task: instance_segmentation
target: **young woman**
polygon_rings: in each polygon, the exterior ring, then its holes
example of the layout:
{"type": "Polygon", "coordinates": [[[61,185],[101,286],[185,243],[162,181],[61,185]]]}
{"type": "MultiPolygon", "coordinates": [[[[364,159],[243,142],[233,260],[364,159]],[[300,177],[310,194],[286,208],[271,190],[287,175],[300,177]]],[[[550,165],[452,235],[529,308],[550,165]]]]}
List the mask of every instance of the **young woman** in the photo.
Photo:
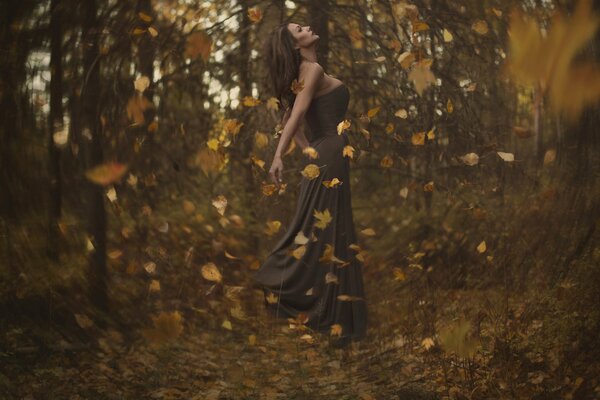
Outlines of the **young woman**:
{"type": "Polygon", "coordinates": [[[316,46],[320,37],[309,27],[290,22],[282,24],[274,30],[265,45],[265,60],[274,93],[286,111],[282,121],[283,128],[269,173],[278,188],[283,181],[283,169],[282,156],[293,136],[303,150],[309,145],[315,152],[307,151],[301,170],[309,164],[314,164],[312,174],[303,174],[295,214],[290,225],[253,277],[265,292],[265,306],[278,317],[296,318],[315,331],[329,333],[334,346],[345,346],[353,340],[360,340],[366,336],[367,310],[363,286],[362,265],[356,257],[357,247],[351,202],[349,159],[343,152],[345,146],[350,145],[346,131],[338,132],[338,124],[344,120],[350,97],[349,91],[343,82],[326,74],[317,61],[316,46]],[[297,128],[304,117],[310,130],[304,136],[297,128]],[[301,84],[292,85],[294,79],[301,84]]]}

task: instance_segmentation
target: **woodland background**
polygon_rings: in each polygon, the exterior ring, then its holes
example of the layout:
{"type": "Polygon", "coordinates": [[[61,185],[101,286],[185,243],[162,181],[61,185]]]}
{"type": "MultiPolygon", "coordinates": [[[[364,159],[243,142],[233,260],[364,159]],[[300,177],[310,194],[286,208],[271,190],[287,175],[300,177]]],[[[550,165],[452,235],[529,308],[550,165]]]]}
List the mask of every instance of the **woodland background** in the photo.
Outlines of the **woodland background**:
{"type": "Polygon", "coordinates": [[[127,0],[3,0],[0,6],[0,388],[1,398],[121,399],[126,398],[445,399],[600,399],[600,294],[599,171],[600,1],[516,0],[412,1],[365,0],[243,1],[127,0]],[[283,20],[308,25],[321,36],[317,58],[327,73],[347,83],[351,96],[348,114],[354,215],[370,313],[369,339],[345,351],[328,348],[327,337],[313,334],[298,321],[274,320],[265,314],[261,292],[251,288],[251,275],[290,221],[301,176],[297,166],[304,155],[293,143],[284,157],[286,190],[276,192],[268,177],[281,111],[268,88],[260,50],[268,32],[283,20]]]}

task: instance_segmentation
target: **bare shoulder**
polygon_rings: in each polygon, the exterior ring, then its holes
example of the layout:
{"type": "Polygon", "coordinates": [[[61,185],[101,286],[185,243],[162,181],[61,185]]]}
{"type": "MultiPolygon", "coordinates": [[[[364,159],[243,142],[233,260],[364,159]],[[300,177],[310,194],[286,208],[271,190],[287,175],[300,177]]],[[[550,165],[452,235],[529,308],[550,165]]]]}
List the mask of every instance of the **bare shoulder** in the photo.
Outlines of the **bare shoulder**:
{"type": "Polygon", "coordinates": [[[300,65],[300,69],[299,74],[301,76],[310,76],[318,78],[324,76],[324,71],[323,67],[319,64],[315,62],[307,61],[302,61],[300,65]]]}

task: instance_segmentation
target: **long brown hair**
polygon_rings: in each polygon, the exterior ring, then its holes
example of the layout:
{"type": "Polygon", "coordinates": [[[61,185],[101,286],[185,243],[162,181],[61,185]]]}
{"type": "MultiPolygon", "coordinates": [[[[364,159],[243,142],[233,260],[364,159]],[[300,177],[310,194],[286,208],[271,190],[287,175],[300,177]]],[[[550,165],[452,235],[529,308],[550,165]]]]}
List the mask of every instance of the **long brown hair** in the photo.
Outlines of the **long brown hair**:
{"type": "Polygon", "coordinates": [[[281,106],[280,110],[289,111],[295,100],[296,95],[292,92],[291,87],[293,80],[298,78],[300,66],[301,62],[304,58],[296,47],[296,41],[293,35],[288,28],[289,22],[284,22],[277,26],[270,34],[264,45],[264,60],[267,71],[267,80],[271,87],[272,92],[279,101],[281,106]]]}

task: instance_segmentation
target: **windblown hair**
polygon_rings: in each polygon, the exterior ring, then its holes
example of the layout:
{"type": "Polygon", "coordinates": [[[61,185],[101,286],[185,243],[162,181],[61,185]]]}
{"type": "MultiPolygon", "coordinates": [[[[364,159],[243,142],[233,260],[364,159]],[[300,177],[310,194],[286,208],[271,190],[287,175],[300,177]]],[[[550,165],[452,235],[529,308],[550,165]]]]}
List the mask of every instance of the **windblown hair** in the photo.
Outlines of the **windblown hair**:
{"type": "Polygon", "coordinates": [[[289,108],[293,105],[296,96],[291,90],[291,85],[294,79],[297,79],[299,75],[300,64],[304,57],[300,53],[300,49],[295,48],[296,41],[293,35],[287,27],[290,22],[284,22],[277,26],[270,34],[264,45],[264,58],[265,66],[268,72],[267,80],[270,84],[272,92],[279,101],[282,109],[285,110],[289,108]]]}

